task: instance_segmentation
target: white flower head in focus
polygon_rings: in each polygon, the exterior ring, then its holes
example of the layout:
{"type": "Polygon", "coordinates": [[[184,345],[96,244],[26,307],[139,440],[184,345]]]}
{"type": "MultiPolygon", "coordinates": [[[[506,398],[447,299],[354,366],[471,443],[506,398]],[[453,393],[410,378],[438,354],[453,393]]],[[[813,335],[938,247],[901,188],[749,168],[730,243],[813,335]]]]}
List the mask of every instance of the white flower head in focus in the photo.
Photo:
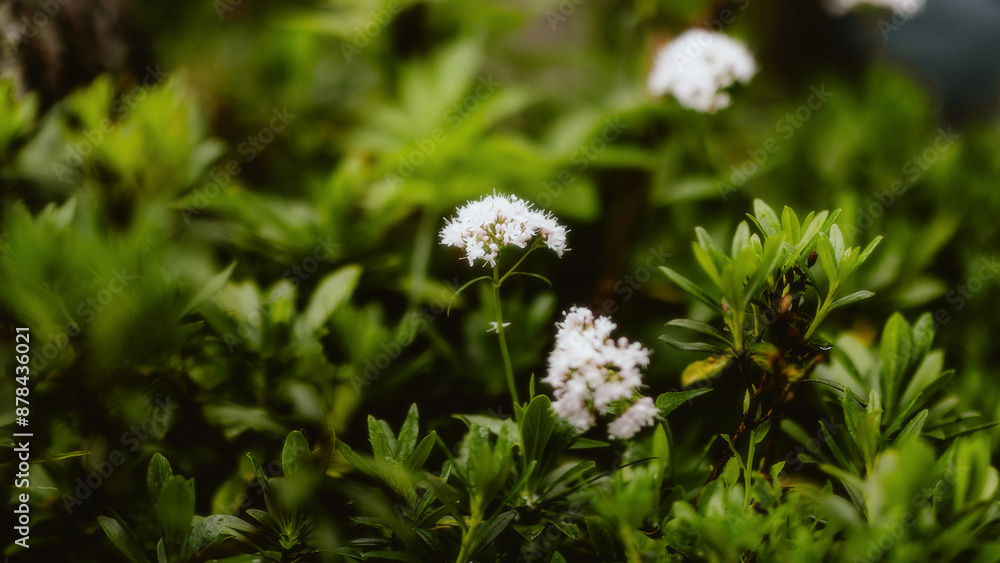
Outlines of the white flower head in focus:
{"type": "Polygon", "coordinates": [[[915,15],[921,11],[925,4],[925,0],[823,0],[824,5],[832,14],[841,15],[856,8],[860,5],[868,5],[890,9],[896,15],[909,17],[915,15]]]}
{"type": "MultiPolygon", "coordinates": [[[[635,392],[642,384],[640,369],[648,365],[650,351],[638,343],[629,343],[625,337],[614,340],[610,336],[616,325],[606,317],[595,317],[588,308],[574,307],[566,312],[562,323],[557,323],[558,329],[554,350],[550,353],[548,372],[543,381],[555,388],[553,410],[581,433],[589,429],[596,423],[595,413],[608,414],[612,402],[633,399],[635,392]]],[[[652,424],[658,412],[650,398],[644,398],[637,401],[608,427],[611,438],[626,439],[631,437],[642,427],[652,424]]]]}
{"type": "Polygon", "coordinates": [[[647,83],[647,90],[656,97],[669,92],[685,107],[702,112],[710,112],[727,107],[730,103],[730,95],[722,91],[737,81],[748,83],[757,71],[755,60],[744,44],[719,33],[697,28],[688,30],[658,50],[647,83]]]}
{"type": "Polygon", "coordinates": [[[558,223],[550,214],[537,210],[530,204],[514,196],[500,195],[495,194],[470,202],[459,209],[456,217],[448,221],[440,233],[442,243],[465,250],[470,266],[478,259],[491,266],[495,266],[500,250],[510,246],[525,248],[537,237],[544,245],[553,250],[561,257],[566,249],[566,228],[558,223]]]}

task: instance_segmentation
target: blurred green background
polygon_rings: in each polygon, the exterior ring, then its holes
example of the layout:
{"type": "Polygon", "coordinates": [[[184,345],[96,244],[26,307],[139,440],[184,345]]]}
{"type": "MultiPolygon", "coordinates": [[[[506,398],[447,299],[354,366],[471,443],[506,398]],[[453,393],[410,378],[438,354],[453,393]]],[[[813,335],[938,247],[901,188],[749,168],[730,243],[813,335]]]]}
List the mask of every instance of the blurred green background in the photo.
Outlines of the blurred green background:
{"type": "MultiPolygon", "coordinates": [[[[541,377],[559,313],[576,303],[612,315],[623,334],[655,351],[646,380],[654,394],[679,387],[679,373],[692,358],[657,340],[670,318],[708,316],[657,270],[661,264],[694,276],[690,242],[696,224],[725,241],[756,198],[802,210],[839,208],[849,245],[885,237],[873,261],[851,281],[877,296],[828,318],[824,339],[846,330],[868,345],[893,310],[912,320],[925,310],[938,316],[938,340],[958,374],[951,390],[963,407],[998,418],[998,278],[1000,143],[996,85],[1000,56],[987,31],[997,22],[997,3],[930,3],[924,12],[902,23],[881,9],[833,17],[816,2],[740,1],[352,1],[262,3],[239,0],[17,2],[0,8],[5,80],[0,87],[0,359],[3,426],[13,431],[13,327],[29,326],[32,334],[32,552],[36,560],[105,561],[113,549],[95,522],[98,514],[143,512],[145,469],[153,452],[164,452],[178,472],[197,478],[198,513],[229,511],[251,487],[245,452],[276,460],[286,433],[303,427],[311,437],[331,426],[346,443],[363,442],[368,413],[398,425],[411,402],[449,444],[461,438],[452,412],[510,415],[498,349],[486,330],[492,306],[486,287],[463,294],[447,317],[442,310],[456,287],[482,273],[438,242],[437,232],[459,204],[495,191],[517,195],[553,213],[571,229],[566,257],[535,253],[529,269],[549,276],[553,289],[525,277],[504,285],[515,371],[524,388],[531,373],[541,377]],[[705,115],[647,95],[644,82],[657,46],[692,26],[715,27],[747,43],[761,70],[750,84],[733,89],[732,107],[705,115]],[[95,471],[100,477],[85,498],[77,490],[95,471]]],[[[344,497],[332,486],[317,500],[318,544],[330,550],[345,541],[344,497]]],[[[688,406],[676,439],[696,444],[733,421],[706,420],[688,406]]],[[[739,405],[740,388],[711,400],[739,405]]],[[[0,466],[3,483],[13,480],[13,465],[0,466]]],[[[348,471],[335,459],[332,474],[348,471]]]]}

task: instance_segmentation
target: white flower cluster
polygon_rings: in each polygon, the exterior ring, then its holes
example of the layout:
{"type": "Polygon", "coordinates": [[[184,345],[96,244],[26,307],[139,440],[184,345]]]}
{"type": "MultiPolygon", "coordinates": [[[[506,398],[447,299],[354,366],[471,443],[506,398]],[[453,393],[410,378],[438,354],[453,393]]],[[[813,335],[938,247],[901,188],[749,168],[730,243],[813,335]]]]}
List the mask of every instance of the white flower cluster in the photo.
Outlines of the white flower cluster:
{"type": "Polygon", "coordinates": [[[922,10],[926,0],[824,0],[825,7],[833,13],[840,15],[852,10],[858,6],[863,4],[890,9],[895,14],[902,16],[913,16],[922,10]]]}
{"type": "Polygon", "coordinates": [[[721,90],[731,85],[736,81],[749,82],[756,72],[756,63],[745,45],[722,34],[702,29],[689,29],[658,50],[647,83],[647,90],[655,97],[670,92],[683,106],[702,112],[708,112],[727,107],[730,103],[730,96],[721,90]]]}
{"type": "Polygon", "coordinates": [[[550,214],[537,210],[530,204],[514,196],[500,195],[495,194],[470,202],[458,210],[457,217],[448,221],[440,234],[442,243],[466,250],[470,267],[478,258],[491,266],[495,266],[499,251],[508,246],[526,247],[536,236],[540,236],[542,242],[561,257],[566,248],[566,228],[558,223],[550,214]]]}
{"type": "MultiPolygon", "coordinates": [[[[595,318],[589,308],[573,307],[565,315],[556,336],[555,346],[549,357],[548,374],[543,380],[555,389],[553,407],[556,413],[582,433],[596,424],[595,411],[606,415],[613,400],[631,399],[641,384],[640,369],[649,364],[649,350],[636,343],[630,344],[624,336],[616,341],[609,336],[616,326],[608,317],[595,318]]],[[[609,425],[609,435],[617,440],[631,438],[642,426],[652,425],[658,412],[650,398],[640,399],[609,425]]]]}

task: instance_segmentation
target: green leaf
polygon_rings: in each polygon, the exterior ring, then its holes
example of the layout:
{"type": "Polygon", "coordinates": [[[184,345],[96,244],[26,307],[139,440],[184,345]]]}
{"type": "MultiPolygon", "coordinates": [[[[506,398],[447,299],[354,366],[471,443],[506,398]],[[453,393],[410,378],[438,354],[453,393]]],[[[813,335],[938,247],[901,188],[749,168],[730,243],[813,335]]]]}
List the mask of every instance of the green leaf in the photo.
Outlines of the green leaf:
{"type": "Polygon", "coordinates": [[[196,556],[204,550],[224,538],[223,533],[227,527],[225,518],[221,515],[213,515],[204,518],[192,529],[187,539],[183,553],[196,556]]]}
{"type": "Polygon", "coordinates": [[[545,528],[545,524],[523,525],[519,525],[515,524],[513,527],[526,541],[531,541],[538,537],[545,528]]]}
{"type": "Polygon", "coordinates": [[[661,265],[660,269],[677,285],[686,292],[701,301],[713,311],[718,313],[722,313],[722,309],[719,300],[713,298],[706,292],[697,285],[673,270],[661,265]]]}
{"type": "Polygon", "coordinates": [[[265,528],[271,530],[278,530],[278,522],[273,518],[269,512],[257,509],[251,509],[246,510],[248,516],[252,517],[254,519],[265,528]]]}
{"type": "Polygon", "coordinates": [[[875,293],[867,290],[860,290],[845,296],[841,297],[832,302],[827,311],[832,311],[838,308],[858,302],[869,298],[875,295],[875,293]]]}
{"type": "Polygon", "coordinates": [[[766,241],[764,247],[764,252],[760,267],[756,270],[751,278],[746,285],[746,290],[743,295],[742,306],[745,309],[753,298],[759,293],[768,279],[775,271],[783,256],[782,249],[784,245],[784,236],[776,238],[771,238],[766,241]]]}
{"type": "MultiPolygon", "coordinates": [[[[728,462],[725,471],[729,470],[729,465],[735,461],[736,466],[740,469],[746,471],[746,466],[743,457],[732,442],[732,438],[727,434],[722,434],[721,436],[728,445],[733,457],[733,459],[728,462]]],[[[735,476],[731,477],[733,483],[738,478],[739,472],[735,471],[735,476]]]]}
{"type": "Polygon", "coordinates": [[[514,519],[517,514],[515,510],[511,510],[506,512],[501,513],[491,520],[481,525],[474,533],[473,545],[476,546],[471,555],[470,560],[472,560],[501,534],[514,519]]]}
{"type": "Polygon", "coordinates": [[[515,271],[506,275],[511,276],[518,276],[516,275],[526,276],[541,280],[551,287],[553,286],[552,282],[546,277],[537,273],[521,271],[515,271]]]}
{"type": "Polygon", "coordinates": [[[674,319],[666,323],[667,326],[674,326],[684,328],[698,332],[722,343],[726,344],[730,343],[723,334],[714,327],[707,323],[688,319],[674,319]]]}
{"type": "Polygon", "coordinates": [[[892,413],[898,399],[899,387],[911,361],[913,352],[912,331],[910,326],[902,315],[897,312],[892,315],[886,324],[882,334],[880,346],[880,357],[882,362],[881,375],[881,387],[886,405],[886,411],[892,413]]]}
{"type": "Polygon", "coordinates": [[[698,396],[711,392],[713,388],[704,388],[686,391],[668,392],[660,394],[657,398],[655,404],[660,411],[660,415],[665,417],[678,408],[686,402],[691,400],[698,396]]]}
{"type": "Polygon", "coordinates": [[[282,469],[286,479],[295,479],[300,475],[309,471],[310,453],[308,442],[302,432],[297,430],[289,433],[286,438],[282,452],[282,469]]]}
{"type": "Polygon", "coordinates": [[[829,234],[829,240],[831,244],[836,262],[839,265],[844,255],[845,247],[843,236],[838,226],[835,224],[830,227],[829,234]]]}
{"type": "Polygon", "coordinates": [[[892,446],[897,449],[901,449],[908,442],[920,434],[927,419],[929,414],[929,410],[925,409],[917,414],[903,429],[895,439],[892,446]]]}
{"type": "MultiPolygon", "coordinates": [[[[546,447],[556,426],[556,415],[551,407],[551,403],[548,397],[544,395],[538,395],[531,401],[520,421],[520,427],[525,459],[529,461],[535,460],[541,462],[546,453],[546,447]]],[[[552,452],[555,456],[560,452],[552,452]]]]}
{"type": "Polygon", "coordinates": [[[158,501],[155,506],[156,513],[162,527],[164,538],[170,543],[177,546],[183,545],[187,538],[191,529],[191,524],[194,514],[195,496],[194,479],[185,479],[177,474],[167,479],[160,493],[158,501]]]}
{"type": "Polygon", "coordinates": [[[703,227],[697,226],[695,231],[699,246],[705,251],[712,260],[716,267],[722,267],[731,261],[707,231],[703,227]]]}
{"type": "Polygon", "coordinates": [[[451,297],[448,302],[446,310],[446,316],[450,316],[450,309],[455,299],[467,288],[473,284],[479,281],[487,280],[488,281],[492,280],[491,276],[484,275],[473,279],[467,282],[460,287],[455,292],[451,297]]]}
{"type": "Polygon", "coordinates": [[[607,442],[581,437],[577,437],[569,448],[570,450],[587,449],[606,447],[611,445],[607,442]]]}
{"type": "Polygon", "coordinates": [[[896,430],[902,423],[949,383],[954,375],[954,371],[949,370],[941,374],[930,383],[924,386],[920,390],[916,396],[909,400],[896,416],[892,423],[887,430],[885,434],[890,434],[896,430]]]}
{"type": "Polygon", "coordinates": [[[729,363],[729,358],[724,356],[715,356],[706,359],[693,362],[686,367],[681,375],[681,382],[682,386],[687,386],[700,381],[713,379],[723,372],[729,363]]]}
{"type": "Polygon", "coordinates": [[[412,473],[420,469],[426,461],[431,452],[437,436],[434,430],[429,435],[423,438],[408,458],[404,460],[404,465],[407,470],[412,473]]]}
{"type": "Polygon", "coordinates": [[[407,459],[411,454],[416,446],[419,432],[419,411],[415,402],[410,407],[399,433],[395,450],[396,459],[401,460],[407,459]]]}
{"type": "Polygon", "coordinates": [[[879,393],[873,389],[870,393],[866,412],[860,413],[855,419],[857,424],[855,431],[858,438],[858,446],[869,472],[875,467],[875,461],[878,451],[881,421],[883,410],[879,393]]]}
{"type": "Polygon", "coordinates": [[[182,316],[186,315],[202,303],[209,299],[225,285],[232,273],[237,263],[233,261],[226,269],[212,277],[205,285],[188,303],[182,310],[182,316]]]}
{"type": "Polygon", "coordinates": [[[103,516],[99,516],[98,521],[111,542],[133,563],[149,563],[144,553],[138,540],[126,525],[116,519],[103,516]]]}
{"type": "Polygon", "coordinates": [[[166,482],[173,474],[171,467],[167,459],[157,451],[153,456],[148,467],[147,474],[147,488],[150,504],[155,507],[157,503],[163,487],[166,482]]]}
{"type": "MultiPolygon", "coordinates": [[[[782,274],[792,267],[800,263],[803,255],[808,251],[815,249],[817,240],[822,232],[821,226],[828,214],[825,210],[818,215],[814,217],[814,213],[810,212],[803,224],[806,226],[794,247],[785,260],[781,272],[782,274]]],[[[807,269],[807,275],[812,279],[812,274],[811,270],[807,269]]]]}
{"type": "Polygon", "coordinates": [[[944,354],[939,349],[923,357],[921,363],[916,370],[909,382],[901,397],[899,404],[907,408],[913,399],[917,397],[922,391],[932,384],[941,376],[944,364],[944,354]]]}
{"type": "Polygon", "coordinates": [[[846,456],[837,443],[832,434],[827,427],[825,421],[821,420],[820,423],[820,428],[825,442],[842,468],[846,468],[856,473],[855,468],[853,463],[850,463],[846,456]]]}
{"type": "Polygon", "coordinates": [[[301,337],[314,334],[323,326],[338,307],[347,300],[353,292],[361,276],[362,268],[357,265],[348,265],[325,277],[321,280],[312,295],[309,303],[295,324],[296,335],[301,337]]]}
{"type": "Polygon", "coordinates": [[[858,432],[861,414],[857,404],[857,399],[850,387],[845,387],[841,400],[841,404],[845,419],[845,423],[848,433],[856,448],[860,449],[860,438],[858,432]]]}
{"type": "Polygon", "coordinates": [[[869,258],[871,254],[881,241],[883,237],[882,236],[878,236],[871,241],[868,245],[860,254],[857,261],[857,265],[859,266],[863,263],[869,258]]]}
{"type": "Polygon", "coordinates": [[[842,210],[838,208],[832,212],[827,215],[825,211],[819,215],[823,223],[819,226],[818,231],[825,232],[829,230],[835,222],[841,213],[842,210]],[[826,214],[825,218],[822,217],[826,214]]]}
{"type": "Polygon", "coordinates": [[[396,439],[388,425],[368,414],[367,421],[369,441],[372,447],[373,455],[377,460],[383,460],[394,457],[393,448],[396,444],[396,439]]]}
{"type": "Polygon", "coordinates": [[[739,255],[741,251],[749,246],[750,230],[746,221],[741,221],[736,230],[733,237],[730,255],[734,257],[739,255]]]}
{"type": "Polygon", "coordinates": [[[786,239],[793,241],[799,240],[801,233],[801,225],[794,211],[790,207],[784,206],[781,216],[781,227],[786,239]]]}
{"type": "Polygon", "coordinates": [[[921,315],[913,325],[913,351],[914,363],[923,359],[930,350],[935,335],[934,326],[934,321],[931,313],[927,312],[921,315]]]}
{"type": "Polygon", "coordinates": [[[715,354],[720,354],[725,351],[719,346],[701,342],[683,342],[666,335],[661,335],[660,339],[666,342],[673,348],[683,351],[690,351],[707,352],[715,354]]]}
{"type": "Polygon", "coordinates": [[[585,516],[585,522],[588,536],[597,556],[600,561],[612,561],[616,560],[617,551],[613,534],[608,529],[603,520],[595,516],[585,516]]]}
{"type": "Polygon", "coordinates": [[[719,271],[717,266],[709,253],[696,243],[692,243],[692,250],[696,260],[716,286],[722,287],[722,283],[719,271]]]}
{"type": "Polygon", "coordinates": [[[832,244],[826,234],[820,234],[816,249],[823,269],[829,279],[829,283],[833,286],[837,284],[840,278],[838,269],[840,261],[836,258],[836,254],[832,244]]]}
{"type": "Polygon", "coordinates": [[[766,236],[773,237],[777,235],[781,228],[777,214],[766,203],[759,199],[755,199],[753,203],[754,211],[755,215],[751,217],[766,236]]]}

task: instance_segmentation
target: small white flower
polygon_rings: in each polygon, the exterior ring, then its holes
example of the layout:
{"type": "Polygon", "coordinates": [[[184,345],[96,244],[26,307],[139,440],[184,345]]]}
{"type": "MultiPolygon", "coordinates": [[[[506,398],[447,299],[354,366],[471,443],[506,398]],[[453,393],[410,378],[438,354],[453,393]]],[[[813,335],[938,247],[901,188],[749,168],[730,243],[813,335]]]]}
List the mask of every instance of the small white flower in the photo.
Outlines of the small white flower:
{"type": "Polygon", "coordinates": [[[566,249],[566,228],[558,223],[550,214],[537,210],[530,204],[516,197],[495,194],[470,202],[459,209],[456,217],[448,221],[440,233],[442,243],[465,250],[470,266],[480,259],[487,265],[495,266],[499,252],[510,245],[525,249],[537,236],[549,248],[554,250],[560,258],[566,249]]]}
{"type": "Polygon", "coordinates": [[[925,0],[824,0],[823,4],[829,11],[837,15],[841,15],[856,8],[860,5],[864,4],[879,7],[888,8],[895,14],[909,17],[915,15],[921,11],[925,4],[925,0]]]}
{"type": "Polygon", "coordinates": [[[689,29],[661,48],[657,53],[647,81],[647,90],[655,96],[671,93],[683,106],[702,112],[710,112],[727,107],[730,103],[730,95],[721,91],[737,81],[748,83],[757,71],[756,63],[745,45],[722,34],[702,29],[689,29]]]}
{"type": "MultiPolygon", "coordinates": [[[[494,332],[498,332],[497,321],[493,321],[489,323],[491,327],[492,328],[487,329],[487,333],[494,332]]],[[[505,328],[507,327],[511,324],[510,322],[506,322],[501,325],[505,328]]]]}
{"type": "Polygon", "coordinates": [[[548,373],[543,380],[555,389],[553,407],[556,413],[582,433],[596,424],[595,412],[606,415],[612,402],[631,399],[642,383],[640,369],[648,365],[650,351],[638,343],[629,343],[626,338],[612,339],[611,334],[617,326],[607,317],[595,317],[588,308],[574,307],[565,313],[563,322],[557,324],[558,330],[554,348],[549,357],[548,373]]]}
{"type": "Polygon", "coordinates": [[[643,427],[654,424],[658,411],[653,401],[650,397],[642,397],[637,401],[608,426],[609,437],[622,440],[631,438],[643,427]]]}

